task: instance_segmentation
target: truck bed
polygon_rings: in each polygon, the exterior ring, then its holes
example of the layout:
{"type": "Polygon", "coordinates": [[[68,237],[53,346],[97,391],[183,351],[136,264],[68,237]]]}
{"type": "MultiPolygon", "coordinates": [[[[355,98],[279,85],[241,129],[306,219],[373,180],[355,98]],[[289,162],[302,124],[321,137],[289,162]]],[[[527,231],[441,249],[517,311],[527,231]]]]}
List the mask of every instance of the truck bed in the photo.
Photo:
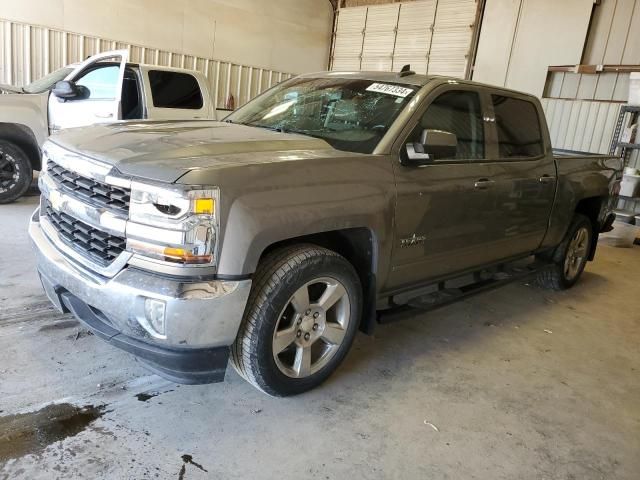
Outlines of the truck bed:
{"type": "Polygon", "coordinates": [[[553,148],[553,156],[556,158],[577,157],[588,158],[615,158],[612,156],[607,154],[603,154],[587,152],[571,150],[563,149],[557,149],[553,148]]]}
{"type": "MultiPolygon", "coordinates": [[[[614,210],[617,199],[616,183],[622,178],[623,160],[616,156],[560,149],[553,149],[553,155],[555,160],[557,175],[556,196],[549,224],[548,237],[552,243],[560,242],[578,206],[577,204],[579,200],[584,202],[590,199],[607,199],[607,205],[601,212],[614,210]]],[[[604,222],[605,218],[598,218],[600,224],[604,222]]]]}

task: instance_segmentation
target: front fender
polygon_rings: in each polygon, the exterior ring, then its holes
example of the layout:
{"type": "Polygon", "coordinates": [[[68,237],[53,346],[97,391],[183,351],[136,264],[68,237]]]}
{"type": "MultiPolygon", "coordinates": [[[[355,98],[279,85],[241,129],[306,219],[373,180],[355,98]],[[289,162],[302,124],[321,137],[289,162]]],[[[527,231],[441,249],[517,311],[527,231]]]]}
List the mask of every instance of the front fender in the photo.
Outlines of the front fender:
{"type": "Polygon", "coordinates": [[[395,186],[390,157],[381,155],[357,155],[335,152],[331,158],[305,158],[301,160],[265,162],[254,165],[243,165],[209,171],[198,170],[189,173],[180,179],[181,183],[219,186],[221,194],[220,210],[221,226],[218,243],[218,272],[222,275],[245,275],[254,273],[262,254],[269,246],[282,241],[324,232],[355,228],[368,228],[378,241],[379,260],[376,271],[384,278],[388,269],[392,243],[393,216],[395,201],[395,186]]]}
{"type": "Polygon", "coordinates": [[[384,192],[371,187],[353,185],[348,189],[336,190],[330,187],[315,187],[315,194],[303,196],[298,197],[291,191],[286,192],[289,199],[286,204],[274,205],[272,196],[262,195],[250,195],[235,202],[230,210],[220,252],[219,272],[249,274],[255,271],[262,254],[269,246],[283,241],[324,232],[335,231],[364,227],[372,231],[381,244],[391,241],[391,225],[388,221],[391,217],[389,207],[392,203],[384,192]],[[295,203],[295,198],[299,198],[299,203],[295,203]]]}
{"type": "Polygon", "coordinates": [[[40,148],[48,136],[47,105],[48,93],[43,94],[10,94],[0,95],[0,129],[2,124],[13,124],[31,132],[40,148]]]}

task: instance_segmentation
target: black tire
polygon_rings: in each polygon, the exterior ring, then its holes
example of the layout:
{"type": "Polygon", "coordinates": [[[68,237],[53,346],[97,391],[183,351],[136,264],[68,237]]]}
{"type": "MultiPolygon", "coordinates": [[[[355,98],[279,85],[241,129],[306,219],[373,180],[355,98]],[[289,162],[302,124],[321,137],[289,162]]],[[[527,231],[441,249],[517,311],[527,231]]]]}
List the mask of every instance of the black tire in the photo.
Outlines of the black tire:
{"type": "MultiPolygon", "coordinates": [[[[279,249],[266,256],[260,263],[254,277],[252,288],[235,343],[231,346],[231,363],[241,376],[256,387],[269,395],[280,397],[299,394],[317,386],[327,379],[347,355],[358,328],[362,309],[362,293],[359,278],[353,267],[345,258],[330,250],[313,245],[303,244],[279,249]],[[303,378],[293,378],[286,375],[276,363],[273,351],[274,334],[286,308],[290,308],[292,296],[304,285],[320,278],[336,279],[344,288],[348,297],[345,310],[349,312],[350,317],[341,343],[335,347],[335,352],[319,370],[303,378]]],[[[292,317],[291,328],[297,328],[292,317]]],[[[299,348],[294,343],[288,347],[299,348]]]]}
{"type": "Polygon", "coordinates": [[[572,287],[580,277],[585,267],[588,260],[588,254],[591,250],[593,239],[593,229],[592,224],[588,217],[581,214],[576,214],[561,244],[551,253],[547,259],[551,264],[539,272],[537,278],[537,283],[544,288],[554,290],[564,290],[572,287]],[[577,269],[573,275],[567,275],[566,264],[568,255],[571,255],[571,245],[572,241],[581,229],[585,229],[587,233],[585,246],[586,254],[582,257],[577,265],[577,269]]]}
{"type": "Polygon", "coordinates": [[[24,195],[30,186],[33,179],[33,170],[28,157],[23,150],[14,144],[4,140],[0,140],[0,204],[4,204],[12,202],[24,195]]]}

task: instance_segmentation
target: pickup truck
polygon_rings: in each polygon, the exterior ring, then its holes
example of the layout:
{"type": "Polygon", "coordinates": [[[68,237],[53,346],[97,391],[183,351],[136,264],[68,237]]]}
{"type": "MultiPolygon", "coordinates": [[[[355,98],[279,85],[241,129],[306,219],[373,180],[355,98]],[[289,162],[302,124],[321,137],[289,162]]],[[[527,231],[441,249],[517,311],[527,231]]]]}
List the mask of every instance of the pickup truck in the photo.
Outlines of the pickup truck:
{"type": "Polygon", "coordinates": [[[24,87],[0,85],[0,204],[14,201],[26,192],[32,181],[33,171],[41,168],[41,147],[49,135],[61,129],[122,120],[157,119],[213,119],[215,114],[206,79],[202,73],[174,68],[129,63],[127,50],[105,52],[88,58],[84,62],[63,67],[24,87]]]}
{"type": "Polygon", "coordinates": [[[400,73],[332,72],[299,76],[277,85],[221,121],[124,123],[65,130],[44,144],[41,203],[30,220],[30,234],[36,248],[39,274],[48,297],[62,312],[71,312],[105,341],[134,354],[154,372],[179,383],[221,382],[229,360],[241,376],[269,395],[280,396],[298,394],[322,383],[342,363],[358,330],[371,333],[378,322],[406,309],[430,308],[527,274],[536,274],[541,284],[552,289],[569,289],[579,278],[587,261],[594,258],[599,233],[610,229],[622,172],[621,158],[568,152],[554,156],[540,103],[534,96],[476,83],[404,71],[400,73]]]}

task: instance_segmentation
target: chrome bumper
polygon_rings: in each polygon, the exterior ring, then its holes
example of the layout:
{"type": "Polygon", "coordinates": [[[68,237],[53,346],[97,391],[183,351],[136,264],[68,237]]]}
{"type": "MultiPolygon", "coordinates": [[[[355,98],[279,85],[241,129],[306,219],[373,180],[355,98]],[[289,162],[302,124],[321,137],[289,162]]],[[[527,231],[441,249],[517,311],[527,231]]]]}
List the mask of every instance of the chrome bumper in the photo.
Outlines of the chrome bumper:
{"type": "Polygon", "coordinates": [[[61,300],[62,294],[68,292],[105,318],[111,327],[124,335],[162,347],[197,348],[227,346],[233,344],[240,324],[251,286],[251,280],[229,281],[183,281],[157,275],[134,268],[125,268],[111,278],[102,277],[87,270],[65,255],[51,243],[44,233],[39,221],[39,210],[35,210],[30,222],[29,233],[36,247],[38,259],[38,270],[49,299],[62,311],[68,310],[61,300]],[[147,298],[161,300],[165,302],[165,320],[166,330],[164,335],[153,334],[145,315],[145,302],[147,298]]]}

